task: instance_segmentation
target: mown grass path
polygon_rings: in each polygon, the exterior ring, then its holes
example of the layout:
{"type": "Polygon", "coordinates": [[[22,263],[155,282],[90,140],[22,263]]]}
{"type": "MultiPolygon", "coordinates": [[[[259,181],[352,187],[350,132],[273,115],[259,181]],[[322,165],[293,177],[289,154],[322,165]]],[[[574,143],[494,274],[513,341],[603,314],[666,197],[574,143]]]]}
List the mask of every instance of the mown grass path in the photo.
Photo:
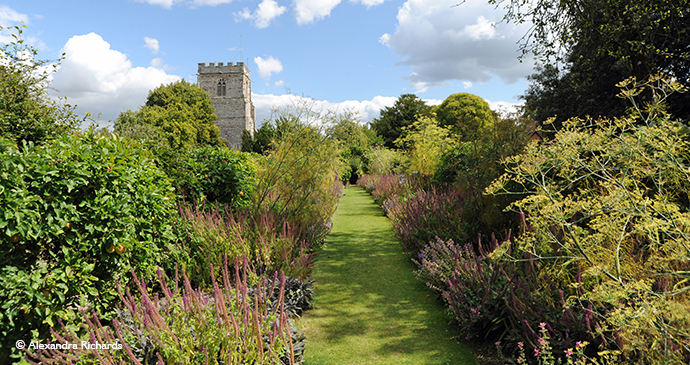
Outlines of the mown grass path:
{"type": "Polygon", "coordinates": [[[455,338],[461,335],[449,324],[443,308],[435,299],[433,293],[413,276],[414,266],[402,252],[401,243],[396,239],[390,222],[363,189],[354,186],[346,189],[333,219],[334,225],[324,248],[318,255],[312,275],[316,282],[315,309],[308,311],[298,323],[307,336],[305,365],[390,364],[477,364],[467,348],[455,338]]]}

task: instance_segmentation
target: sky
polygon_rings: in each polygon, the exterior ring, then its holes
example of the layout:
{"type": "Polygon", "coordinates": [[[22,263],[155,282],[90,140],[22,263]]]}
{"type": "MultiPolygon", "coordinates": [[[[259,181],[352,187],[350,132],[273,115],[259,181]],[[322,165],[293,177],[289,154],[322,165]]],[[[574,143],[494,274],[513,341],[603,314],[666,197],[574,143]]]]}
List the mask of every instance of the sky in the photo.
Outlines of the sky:
{"type": "MultiPolygon", "coordinates": [[[[136,109],[144,103],[150,89],[182,79],[195,83],[198,62],[245,62],[250,70],[257,125],[271,116],[271,109],[294,103],[296,98],[311,98],[316,108],[356,112],[364,123],[376,118],[383,107],[391,106],[401,94],[413,93],[431,104],[438,104],[451,94],[465,92],[483,97],[494,110],[508,109],[520,102],[527,86],[525,77],[533,72],[533,61],[528,58],[520,61],[517,43],[529,27],[501,22],[504,13],[484,0],[253,0],[90,0],[39,1],[14,0],[0,2],[0,25],[7,29],[24,23],[24,41],[39,50],[39,60],[63,58],[51,81],[52,94],[78,106],[77,112],[82,116],[89,112],[106,125],[123,111],[136,109]]],[[[11,38],[10,28],[0,32],[0,42],[7,43],[11,38]]]]}

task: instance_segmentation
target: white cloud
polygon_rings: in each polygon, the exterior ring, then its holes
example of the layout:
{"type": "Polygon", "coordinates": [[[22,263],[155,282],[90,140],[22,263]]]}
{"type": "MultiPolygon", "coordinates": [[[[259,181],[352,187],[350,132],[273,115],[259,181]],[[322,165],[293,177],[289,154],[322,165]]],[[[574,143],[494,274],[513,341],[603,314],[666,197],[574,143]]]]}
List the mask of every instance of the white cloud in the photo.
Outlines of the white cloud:
{"type": "MultiPolygon", "coordinates": [[[[264,121],[272,118],[272,110],[299,105],[306,103],[314,110],[323,111],[343,112],[347,111],[356,113],[363,123],[368,123],[379,116],[382,108],[393,106],[398,97],[376,96],[370,100],[356,101],[358,100],[349,100],[341,102],[331,102],[323,100],[314,100],[306,97],[287,94],[280,95],[268,94],[252,94],[252,100],[255,107],[255,113],[257,125],[261,125],[264,121]]],[[[441,104],[442,100],[429,99],[424,101],[429,105],[436,105],[441,104]]]]}
{"type": "Polygon", "coordinates": [[[342,0],[293,0],[297,23],[301,25],[308,24],[322,19],[330,15],[331,12],[342,0]]]}
{"type": "Polygon", "coordinates": [[[503,101],[494,101],[486,100],[489,104],[490,109],[498,113],[500,116],[505,117],[509,115],[518,111],[518,108],[524,105],[524,103],[514,103],[503,101]]]}
{"type": "Polygon", "coordinates": [[[398,65],[411,66],[412,70],[411,74],[405,78],[413,89],[422,92],[428,89],[449,85],[450,80],[485,83],[495,75],[510,85],[532,72],[533,63],[528,59],[521,63],[517,60],[518,50],[516,43],[527,30],[528,24],[520,25],[501,23],[494,26],[504,16],[483,0],[468,0],[457,6],[458,0],[407,0],[399,10],[397,15],[398,23],[394,32],[383,34],[378,41],[388,47],[403,58],[398,65]]]}
{"type": "Polygon", "coordinates": [[[29,17],[25,14],[20,13],[16,11],[5,5],[1,5],[0,8],[0,22],[3,26],[7,26],[9,24],[20,23],[24,22],[25,23],[29,23],[29,17]]]}
{"type": "Polygon", "coordinates": [[[275,82],[274,86],[276,87],[280,87],[285,85],[285,84],[284,80],[280,80],[276,82],[275,82]]]}
{"type": "Polygon", "coordinates": [[[186,4],[191,7],[200,6],[215,6],[230,3],[234,0],[138,0],[136,1],[147,3],[153,5],[160,6],[169,10],[173,5],[186,4]]]}
{"type": "Polygon", "coordinates": [[[282,6],[279,6],[275,0],[263,0],[259,5],[253,15],[248,8],[244,8],[241,12],[234,12],[235,20],[237,22],[244,20],[254,20],[255,26],[260,29],[266,28],[270,25],[271,21],[281,15],[286,11],[286,7],[282,6]]]}
{"type": "Polygon", "coordinates": [[[155,58],[150,61],[151,66],[152,66],[156,68],[162,68],[160,67],[164,66],[164,60],[160,58],[155,58]]]}
{"type": "MultiPolygon", "coordinates": [[[[273,110],[302,105],[308,105],[313,111],[351,112],[356,113],[362,122],[369,123],[374,119],[380,116],[380,112],[383,108],[393,106],[398,97],[376,96],[370,100],[348,100],[340,102],[330,102],[326,100],[315,100],[307,97],[288,94],[279,95],[269,94],[252,94],[252,100],[255,107],[255,116],[258,127],[265,121],[275,117],[272,113],[273,110]]],[[[523,103],[514,103],[502,101],[495,101],[485,100],[489,103],[489,107],[503,116],[516,112],[523,103]]],[[[440,105],[444,100],[432,99],[423,99],[427,105],[440,105]]]]}
{"type": "Polygon", "coordinates": [[[144,41],[145,43],[144,47],[150,50],[151,50],[152,54],[156,54],[160,51],[160,47],[159,42],[157,39],[148,37],[144,37],[144,41]]]}
{"type": "MultiPolygon", "coordinates": [[[[322,19],[330,15],[331,12],[342,0],[293,0],[294,9],[297,23],[301,25],[309,24],[322,19]]],[[[354,3],[360,3],[368,7],[379,5],[387,0],[349,0],[354,3]]]]}
{"type": "Polygon", "coordinates": [[[214,6],[230,3],[234,0],[194,0],[191,5],[204,6],[214,6]]]}
{"type": "MultiPolygon", "coordinates": [[[[29,17],[25,14],[20,13],[16,11],[5,5],[0,5],[0,25],[6,28],[10,28],[23,22],[23,23],[29,24],[29,17]]],[[[14,38],[10,35],[14,33],[11,29],[4,29],[0,31],[0,43],[7,44],[14,41],[14,38]]]]}
{"type": "Polygon", "coordinates": [[[351,1],[356,3],[358,2],[369,7],[382,4],[382,3],[387,0],[351,0],[351,1]]]}
{"type": "Polygon", "coordinates": [[[463,88],[466,89],[470,88],[474,85],[470,82],[466,81],[461,84],[463,84],[463,88]]]}
{"type": "Polygon", "coordinates": [[[490,22],[483,16],[479,16],[477,19],[477,23],[472,25],[467,25],[464,29],[464,33],[468,36],[473,40],[477,41],[487,39],[491,39],[497,36],[495,25],[495,22],[490,22]]]}
{"type": "Polygon", "coordinates": [[[147,4],[153,5],[157,5],[167,9],[171,8],[173,4],[181,2],[178,0],[137,0],[140,2],[149,3],[147,4]]]}
{"type": "Polygon", "coordinates": [[[258,72],[261,78],[268,79],[273,74],[277,74],[283,71],[283,67],[279,59],[272,57],[274,56],[270,56],[266,59],[259,57],[255,57],[254,60],[258,67],[258,72]]]}
{"type": "MultiPolygon", "coordinates": [[[[51,86],[59,91],[52,94],[67,97],[69,103],[79,105],[78,112],[82,114],[89,112],[95,115],[101,113],[104,120],[115,119],[119,113],[128,109],[134,110],[143,104],[150,90],[159,86],[179,80],[179,76],[167,74],[164,70],[154,67],[133,67],[131,61],[121,52],[110,49],[110,45],[97,34],[91,33],[86,35],[76,36],[69,39],[62,50],[65,54],[65,58],[62,62],[58,71],[54,74],[51,86]]],[[[154,59],[151,64],[161,62],[154,59]]]]}
{"type": "Polygon", "coordinates": [[[379,42],[387,47],[390,47],[390,44],[389,44],[391,36],[387,33],[385,33],[379,38],[379,42]]]}

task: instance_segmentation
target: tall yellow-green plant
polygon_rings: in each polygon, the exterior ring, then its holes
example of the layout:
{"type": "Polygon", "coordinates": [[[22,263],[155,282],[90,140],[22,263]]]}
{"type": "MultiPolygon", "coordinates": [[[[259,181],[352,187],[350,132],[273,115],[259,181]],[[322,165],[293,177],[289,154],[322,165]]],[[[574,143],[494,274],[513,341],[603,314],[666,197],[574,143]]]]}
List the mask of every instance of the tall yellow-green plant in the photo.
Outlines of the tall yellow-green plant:
{"type": "Polygon", "coordinates": [[[524,154],[506,159],[506,173],[489,187],[488,193],[505,192],[506,182],[518,183],[529,196],[515,203],[511,207],[525,212],[531,229],[521,240],[522,248],[529,251],[548,269],[560,274],[564,284],[571,287],[579,285],[574,274],[581,271],[583,295],[570,297],[569,302],[575,306],[581,300],[601,304],[599,313],[607,325],[593,330],[603,335],[614,334],[620,347],[631,360],[644,358],[645,363],[678,363],[689,360],[690,352],[690,153],[687,127],[671,119],[663,107],[669,92],[683,90],[676,84],[657,76],[639,85],[632,79],[621,83],[622,95],[631,99],[645,90],[653,95],[653,102],[643,105],[634,104],[628,117],[620,119],[585,120],[570,119],[551,141],[529,144],[524,154]]]}
{"type": "Polygon", "coordinates": [[[409,172],[417,172],[422,176],[432,176],[438,167],[443,154],[447,149],[455,144],[454,140],[450,136],[450,130],[445,127],[441,127],[435,119],[428,117],[421,117],[409,127],[403,127],[404,135],[395,142],[401,146],[407,146],[409,150],[410,164],[408,168],[409,172]]]}
{"type": "Polygon", "coordinates": [[[403,172],[409,164],[409,158],[401,151],[389,149],[383,146],[375,146],[365,152],[364,156],[367,160],[367,173],[373,175],[389,175],[403,172]]]}
{"type": "Polygon", "coordinates": [[[315,111],[310,104],[304,103],[281,111],[279,119],[283,120],[281,138],[273,141],[273,151],[265,158],[257,171],[259,182],[257,189],[255,208],[260,209],[267,207],[300,224],[308,225],[313,222],[327,219],[332,215],[337,197],[330,193],[336,184],[341,184],[336,180],[346,167],[340,156],[341,152],[336,142],[322,133],[319,126],[325,125],[331,115],[315,111]]]}

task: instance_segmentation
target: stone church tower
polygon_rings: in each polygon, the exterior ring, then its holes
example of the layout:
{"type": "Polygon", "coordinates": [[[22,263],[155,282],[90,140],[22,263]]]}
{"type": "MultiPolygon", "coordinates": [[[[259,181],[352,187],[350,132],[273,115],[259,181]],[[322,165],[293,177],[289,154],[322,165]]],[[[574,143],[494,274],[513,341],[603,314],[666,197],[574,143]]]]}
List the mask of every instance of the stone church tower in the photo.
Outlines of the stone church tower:
{"type": "Polygon", "coordinates": [[[198,69],[197,82],[198,86],[210,94],[218,119],[216,123],[220,130],[220,135],[226,142],[230,148],[240,150],[242,131],[247,129],[253,135],[255,128],[255,122],[254,107],[251,100],[251,93],[250,74],[249,70],[243,62],[237,62],[235,66],[231,61],[225,65],[221,62],[217,64],[213,63],[198,63],[198,69]]]}

